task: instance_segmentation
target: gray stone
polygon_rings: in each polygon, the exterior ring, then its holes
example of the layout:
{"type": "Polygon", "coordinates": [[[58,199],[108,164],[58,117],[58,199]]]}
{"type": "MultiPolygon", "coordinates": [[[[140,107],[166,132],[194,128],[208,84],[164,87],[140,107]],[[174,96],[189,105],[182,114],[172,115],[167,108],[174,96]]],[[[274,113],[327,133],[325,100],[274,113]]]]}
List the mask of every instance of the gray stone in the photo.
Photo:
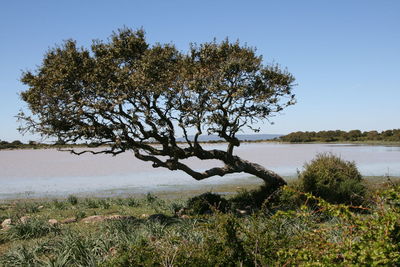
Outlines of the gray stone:
{"type": "Polygon", "coordinates": [[[81,222],[86,223],[91,223],[100,222],[104,221],[107,217],[108,216],[98,215],[92,215],[94,216],[90,216],[82,219],[81,222]]]}
{"type": "Polygon", "coordinates": [[[86,223],[90,223],[101,222],[107,220],[119,220],[132,219],[135,217],[123,215],[93,215],[95,216],[90,216],[85,218],[80,221],[86,223]]]}
{"type": "Polygon", "coordinates": [[[50,225],[54,225],[58,224],[58,221],[55,219],[49,219],[48,222],[50,225]]]}
{"type": "Polygon", "coordinates": [[[9,217],[8,219],[5,219],[2,223],[1,225],[3,230],[8,230],[10,227],[12,223],[12,221],[9,217]]]}

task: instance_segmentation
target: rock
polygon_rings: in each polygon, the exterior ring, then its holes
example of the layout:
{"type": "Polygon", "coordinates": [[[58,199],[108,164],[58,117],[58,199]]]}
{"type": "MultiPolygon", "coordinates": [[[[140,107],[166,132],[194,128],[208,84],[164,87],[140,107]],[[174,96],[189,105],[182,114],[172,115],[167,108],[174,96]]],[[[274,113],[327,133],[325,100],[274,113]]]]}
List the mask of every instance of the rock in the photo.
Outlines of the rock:
{"type": "Polygon", "coordinates": [[[54,226],[54,225],[58,224],[58,221],[55,219],[49,219],[48,222],[49,224],[54,226]]]}
{"type": "Polygon", "coordinates": [[[29,216],[22,216],[19,220],[20,222],[24,224],[28,222],[30,218],[29,216]]]}
{"type": "Polygon", "coordinates": [[[123,215],[107,215],[109,216],[103,215],[93,215],[95,216],[90,216],[85,218],[81,220],[81,222],[88,223],[101,222],[107,220],[121,220],[132,219],[135,217],[123,215]]]}
{"type": "Polygon", "coordinates": [[[112,220],[130,220],[135,218],[133,216],[123,215],[111,215],[109,216],[105,219],[112,220]]]}
{"type": "Polygon", "coordinates": [[[182,219],[190,219],[190,216],[184,214],[179,217],[182,219]]]}
{"type": "Polygon", "coordinates": [[[12,220],[8,218],[9,219],[5,219],[2,223],[1,225],[3,230],[8,230],[10,227],[12,223],[12,220]]]}
{"type": "Polygon", "coordinates": [[[70,218],[68,218],[60,221],[61,224],[67,224],[77,222],[77,219],[74,217],[70,218]]]}
{"type": "Polygon", "coordinates": [[[82,219],[81,222],[87,223],[91,223],[100,222],[104,221],[107,217],[102,215],[93,215],[95,216],[90,216],[82,219]]]}
{"type": "Polygon", "coordinates": [[[144,218],[148,218],[150,216],[147,214],[143,214],[139,217],[144,218]]]}
{"type": "Polygon", "coordinates": [[[39,208],[38,209],[40,210],[44,208],[44,206],[42,205],[37,207],[39,208]]]}

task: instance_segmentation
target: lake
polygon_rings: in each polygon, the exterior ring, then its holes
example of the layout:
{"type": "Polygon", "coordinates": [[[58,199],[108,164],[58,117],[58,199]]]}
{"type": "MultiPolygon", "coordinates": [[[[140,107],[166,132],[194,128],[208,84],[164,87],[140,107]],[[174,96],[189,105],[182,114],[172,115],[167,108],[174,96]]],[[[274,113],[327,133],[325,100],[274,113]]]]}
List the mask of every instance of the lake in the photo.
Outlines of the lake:
{"type": "MultiPolygon", "coordinates": [[[[0,199],[14,198],[61,197],[71,194],[82,194],[94,196],[108,196],[121,194],[155,192],[159,191],[180,190],[202,186],[212,189],[214,185],[236,183],[249,183],[259,180],[244,173],[213,177],[202,181],[197,181],[180,171],[171,171],[161,168],[153,169],[150,162],[143,162],[135,158],[132,153],[128,152],[113,157],[109,155],[96,155],[86,154],[78,156],[65,152],[60,152],[54,149],[30,150],[0,150],[0,199]]],[[[268,143],[244,143],[234,152],[243,158],[260,164],[289,179],[296,175],[297,170],[301,170],[305,162],[311,160],[317,153],[326,152],[331,152],[347,160],[354,160],[362,174],[366,176],[380,176],[385,175],[400,176],[400,146],[383,146],[332,144],[290,144],[268,143]]],[[[185,162],[197,170],[202,170],[217,165],[222,166],[218,161],[203,161],[191,159],[185,162]]],[[[226,145],[222,144],[208,144],[205,148],[213,148],[224,149],[226,145]]]]}

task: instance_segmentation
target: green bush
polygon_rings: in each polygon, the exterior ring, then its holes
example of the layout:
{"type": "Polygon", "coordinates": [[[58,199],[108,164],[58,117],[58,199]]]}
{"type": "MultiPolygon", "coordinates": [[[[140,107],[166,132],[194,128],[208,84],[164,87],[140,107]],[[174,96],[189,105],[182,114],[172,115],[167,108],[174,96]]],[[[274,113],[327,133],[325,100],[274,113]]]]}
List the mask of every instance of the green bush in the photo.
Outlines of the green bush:
{"type": "Polygon", "coordinates": [[[213,213],[214,209],[222,212],[226,212],[228,209],[228,201],[222,197],[220,195],[209,192],[197,196],[189,199],[187,203],[186,209],[188,210],[190,214],[198,214],[200,215],[205,214],[209,214],[213,213]]]}
{"type": "Polygon", "coordinates": [[[304,167],[304,171],[300,173],[300,177],[302,184],[303,190],[317,196],[322,198],[331,203],[338,204],[360,205],[362,202],[366,192],[366,188],[363,183],[361,175],[354,162],[346,161],[335,155],[328,153],[317,154],[317,156],[310,163],[306,163],[304,167]]]}
{"type": "MultiPolygon", "coordinates": [[[[360,213],[354,213],[350,207],[343,205],[334,205],[309,195],[308,198],[317,201],[321,209],[325,213],[331,217],[330,222],[318,223],[315,219],[313,229],[302,231],[296,235],[292,235],[290,243],[297,243],[297,246],[290,245],[281,249],[277,253],[279,262],[275,265],[302,266],[400,266],[399,224],[400,218],[400,187],[395,187],[391,189],[381,192],[374,196],[375,202],[374,208],[370,210],[369,214],[360,216],[360,213]]],[[[312,211],[300,212],[295,213],[296,216],[300,215],[304,218],[311,219],[316,213],[312,211]]],[[[289,215],[289,213],[283,213],[280,215],[289,215]]]]}
{"type": "Polygon", "coordinates": [[[16,213],[17,214],[23,216],[29,214],[37,213],[39,211],[37,203],[33,202],[18,202],[15,207],[16,213]]]}
{"type": "Polygon", "coordinates": [[[268,214],[273,214],[280,211],[298,210],[305,202],[305,198],[298,190],[298,188],[291,186],[284,186],[278,190],[273,194],[264,202],[262,207],[264,212],[268,214]]]}
{"type": "Polygon", "coordinates": [[[138,207],[140,205],[138,201],[134,198],[132,197],[130,197],[126,199],[124,203],[126,205],[130,207],[138,207]]]}
{"type": "Polygon", "coordinates": [[[102,199],[90,198],[86,198],[84,202],[84,206],[88,207],[86,208],[95,209],[99,208],[104,209],[108,209],[111,207],[110,200],[108,199],[102,199]]]}
{"type": "Polygon", "coordinates": [[[60,201],[56,199],[55,198],[52,202],[52,208],[58,210],[66,210],[67,208],[67,202],[63,201],[60,201]]]}
{"type": "Polygon", "coordinates": [[[73,195],[69,195],[67,199],[68,202],[72,205],[77,205],[78,203],[78,199],[77,197],[73,195]]]}
{"type": "Polygon", "coordinates": [[[249,190],[243,190],[239,191],[236,195],[229,200],[232,209],[242,209],[254,211],[260,209],[264,203],[274,201],[276,201],[276,197],[280,194],[280,189],[277,190],[267,186],[262,185],[260,188],[248,191],[249,190]]]}
{"type": "Polygon", "coordinates": [[[95,209],[100,207],[99,202],[96,200],[98,199],[86,198],[84,202],[84,204],[86,208],[95,209]]]}

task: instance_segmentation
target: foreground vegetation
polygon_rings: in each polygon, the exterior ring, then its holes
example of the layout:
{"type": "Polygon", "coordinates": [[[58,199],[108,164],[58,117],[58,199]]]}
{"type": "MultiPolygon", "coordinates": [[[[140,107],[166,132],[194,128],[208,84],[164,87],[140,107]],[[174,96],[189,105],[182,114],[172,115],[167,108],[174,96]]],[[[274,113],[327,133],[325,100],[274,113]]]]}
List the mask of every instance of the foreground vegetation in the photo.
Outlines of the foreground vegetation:
{"type": "Polygon", "coordinates": [[[2,204],[0,208],[0,220],[11,218],[14,223],[9,229],[0,231],[0,266],[226,266],[307,265],[398,265],[400,261],[400,186],[386,184],[384,189],[370,192],[363,206],[356,207],[329,203],[310,194],[300,192],[295,184],[284,188],[257,207],[248,205],[256,191],[243,191],[228,200],[212,193],[204,196],[209,202],[177,200],[163,200],[149,194],[144,198],[81,199],[71,196],[66,200],[39,202],[24,201],[2,204]],[[103,215],[102,219],[87,223],[82,219],[92,215],[103,215]],[[49,219],[56,219],[58,223],[49,223],[49,219]],[[72,217],[76,220],[64,220],[72,217]]]}
{"type": "Polygon", "coordinates": [[[243,190],[230,197],[208,192],[188,199],[165,199],[149,194],[142,198],[112,198],[104,199],[68,197],[64,200],[42,201],[17,201],[0,204],[0,219],[3,228],[0,232],[0,266],[289,266],[329,266],[333,265],[346,266],[400,266],[400,186],[386,177],[367,181],[362,178],[354,163],[346,161],[332,154],[319,154],[315,159],[306,165],[298,180],[276,191],[264,186],[249,191],[243,190]]]}

